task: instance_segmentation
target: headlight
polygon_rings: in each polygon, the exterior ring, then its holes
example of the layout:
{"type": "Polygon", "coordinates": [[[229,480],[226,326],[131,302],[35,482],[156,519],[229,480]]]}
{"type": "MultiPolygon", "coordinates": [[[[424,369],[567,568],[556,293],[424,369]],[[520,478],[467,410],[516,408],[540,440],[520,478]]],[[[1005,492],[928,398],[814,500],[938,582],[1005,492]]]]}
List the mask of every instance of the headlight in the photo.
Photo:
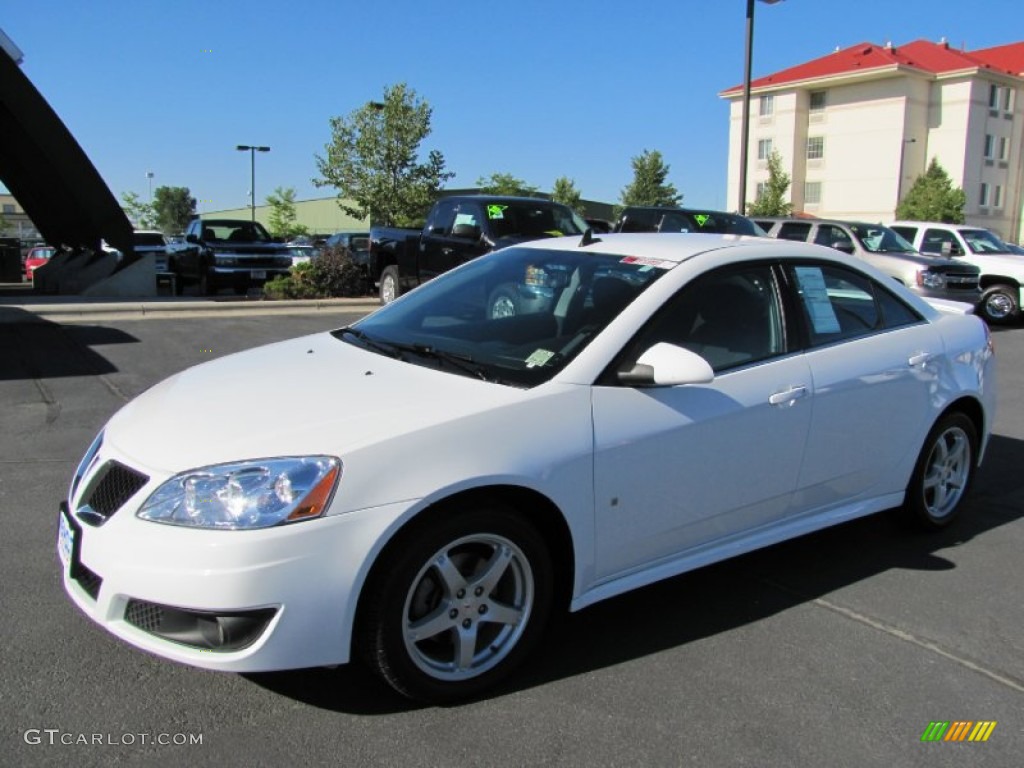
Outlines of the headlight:
{"type": "Polygon", "coordinates": [[[319,517],[324,513],[341,476],[342,466],[339,459],[326,456],[286,457],[210,466],[181,473],[162,484],[145,502],[136,515],[142,519],[175,525],[229,530],[262,528],[319,517]]]}
{"type": "Polygon", "coordinates": [[[922,270],[918,272],[918,284],[924,287],[932,289],[942,289],[946,287],[946,278],[942,273],[934,272],[927,270],[922,270]]]}

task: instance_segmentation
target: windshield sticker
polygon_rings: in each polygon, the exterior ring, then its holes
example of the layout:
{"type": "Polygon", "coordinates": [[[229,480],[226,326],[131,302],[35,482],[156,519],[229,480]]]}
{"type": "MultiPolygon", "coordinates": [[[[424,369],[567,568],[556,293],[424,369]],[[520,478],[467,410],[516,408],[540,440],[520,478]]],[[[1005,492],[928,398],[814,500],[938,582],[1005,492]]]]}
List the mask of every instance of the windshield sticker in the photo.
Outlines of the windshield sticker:
{"type": "Polygon", "coordinates": [[[707,222],[711,217],[707,214],[695,214],[693,217],[700,227],[704,227],[707,222]]]}
{"type": "Polygon", "coordinates": [[[487,207],[487,215],[489,219],[496,220],[500,220],[504,218],[504,210],[508,207],[507,205],[493,204],[489,204],[487,207]]]}
{"type": "Polygon", "coordinates": [[[795,267],[795,271],[800,288],[803,301],[809,316],[815,333],[820,334],[838,333],[841,329],[829,297],[821,269],[814,267],[795,267]]]}
{"type": "Polygon", "coordinates": [[[545,365],[554,355],[555,353],[551,351],[543,349],[536,349],[526,360],[526,367],[529,368],[537,367],[545,365]]]}
{"type": "Polygon", "coordinates": [[[675,266],[675,262],[669,260],[665,260],[647,257],[627,256],[622,258],[620,263],[627,264],[632,264],[651,267],[668,270],[675,266]]]}

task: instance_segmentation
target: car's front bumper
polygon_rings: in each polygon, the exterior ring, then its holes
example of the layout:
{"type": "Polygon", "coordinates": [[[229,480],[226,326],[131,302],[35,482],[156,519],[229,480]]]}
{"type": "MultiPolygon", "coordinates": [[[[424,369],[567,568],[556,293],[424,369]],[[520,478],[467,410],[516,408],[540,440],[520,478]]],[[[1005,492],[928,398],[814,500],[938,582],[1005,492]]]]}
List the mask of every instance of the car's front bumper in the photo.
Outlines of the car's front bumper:
{"type": "Polygon", "coordinates": [[[78,607],[101,626],[132,645],[166,658],[200,667],[235,672],[253,672],[347,663],[350,653],[351,630],[360,587],[388,529],[407,509],[409,504],[398,504],[250,532],[189,529],[140,520],[126,507],[96,528],[71,515],[78,538],[70,561],[63,569],[64,587],[78,607]],[[136,610],[141,603],[216,617],[242,614],[269,617],[245,647],[230,649],[169,639],[126,612],[131,604],[136,610]]]}

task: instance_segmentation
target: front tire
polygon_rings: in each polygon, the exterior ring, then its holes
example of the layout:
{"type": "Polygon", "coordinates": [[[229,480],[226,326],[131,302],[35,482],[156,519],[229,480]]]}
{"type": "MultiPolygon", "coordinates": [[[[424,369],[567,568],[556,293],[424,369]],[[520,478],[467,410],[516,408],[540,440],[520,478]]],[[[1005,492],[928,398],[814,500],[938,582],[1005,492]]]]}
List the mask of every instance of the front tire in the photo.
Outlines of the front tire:
{"type": "Polygon", "coordinates": [[[398,269],[396,265],[390,265],[381,272],[379,295],[381,305],[389,304],[399,297],[400,293],[400,287],[398,269]]]}
{"type": "Polygon", "coordinates": [[[540,637],[552,604],[552,567],[548,550],[536,529],[509,507],[499,504],[480,503],[446,510],[444,516],[433,516],[401,535],[384,553],[364,593],[357,645],[365,661],[390,687],[411,698],[434,703],[446,703],[472,697],[506,677],[522,660],[540,637]]]}
{"type": "Polygon", "coordinates": [[[1015,321],[1019,314],[1019,289],[1011,285],[1005,284],[998,284],[985,290],[978,306],[981,315],[989,324],[1006,324],[1015,321]]]}
{"type": "Polygon", "coordinates": [[[937,422],[926,439],[907,489],[904,510],[908,518],[927,529],[934,530],[944,528],[954,521],[973,477],[978,447],[977,431],[973,422],[963,413],[955,412],[946,415],[937,422]]]}

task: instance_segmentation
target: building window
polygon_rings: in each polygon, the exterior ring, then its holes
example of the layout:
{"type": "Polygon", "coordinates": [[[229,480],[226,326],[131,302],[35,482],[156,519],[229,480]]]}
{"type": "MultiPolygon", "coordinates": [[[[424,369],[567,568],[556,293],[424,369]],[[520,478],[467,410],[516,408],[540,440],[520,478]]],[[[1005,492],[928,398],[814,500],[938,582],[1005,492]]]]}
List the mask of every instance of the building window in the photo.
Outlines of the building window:
{"type": "Polygon", "coordinates": [[[1003,188],[1001,185],[997,185],[994,187],[993,208],[1002,208],[1003,204],[1003,188]]]}
{"type": "Polygon", "coordinates": [[[988,104],[989,108],[994,110],[999,108],[999,86],[991,83],[990,88],[989,99],[988,104]]]}
{"type": "Polygon", "coordinates": [[[980,185],[979,206],[988,208],[990,199],[990,188],[988,183],[982,182],[980,185]]]}
{"type": "Polygon", "coordinates": [[[994,156],[995,138],[992,134],[986,134],[984,140],[984,157],[991,160],[994,156]]]}
{"type": "Polygon", "coordinates": [[[757,182],[756,187],[756,195],[755,200],[759,200],[763,197],[766,192],[767,188],[767,182],[757,182]]]}
{"type": "Polygon", "coordinates": [[[818,205],[821,201],[821,181],[815,181],[813,182],[805,182],[804,187],[804,201],[805,205],[818,205]]]}
{"type": "Polygon", "coordinates": [[[822,159],[824,152],[824,137],[808,137],[806,147],[807,147],[806,158],[810,160],[822,159]]]}
{"type": "Polygon", "coordinates": [[[767,94],[760,97],[759,104],[759,113],[761,117],[769,117],[773,115],[774,109],[774,96],[771,94],[767,94]]]}
{"type": "Polygon", "coordinates": [[[1004,90],[1003,108],[1005,112],[1010,113],[1014,110],[1014,101],[1015,89],[1007,86],[1004,90]]]}
{"type": "Polygon", "coordinates": [[[809,97],[809,111],[813,113],[825,111],[826,103],[826,91],[811,91],[809,97]]]}
{"type": "Polygon", "coordinates": [[[1009,160],[1009,142],[1007,137],[1000,137],[999,142],[999,160],[1005,162],[1009,160]]]}
{"type": "Polygon", "coordinates": [[[8,204],[4,203],[3,206],[3,214],[8,215],[12,215],[16,213],[14,204],[8,204]]]}
{"type": "Polygon", "coordinates": [[[763,161],[767,161],[772,153],[773,143],[772,139],[762,139],[758,141],[758,160],[763,161]]]}

